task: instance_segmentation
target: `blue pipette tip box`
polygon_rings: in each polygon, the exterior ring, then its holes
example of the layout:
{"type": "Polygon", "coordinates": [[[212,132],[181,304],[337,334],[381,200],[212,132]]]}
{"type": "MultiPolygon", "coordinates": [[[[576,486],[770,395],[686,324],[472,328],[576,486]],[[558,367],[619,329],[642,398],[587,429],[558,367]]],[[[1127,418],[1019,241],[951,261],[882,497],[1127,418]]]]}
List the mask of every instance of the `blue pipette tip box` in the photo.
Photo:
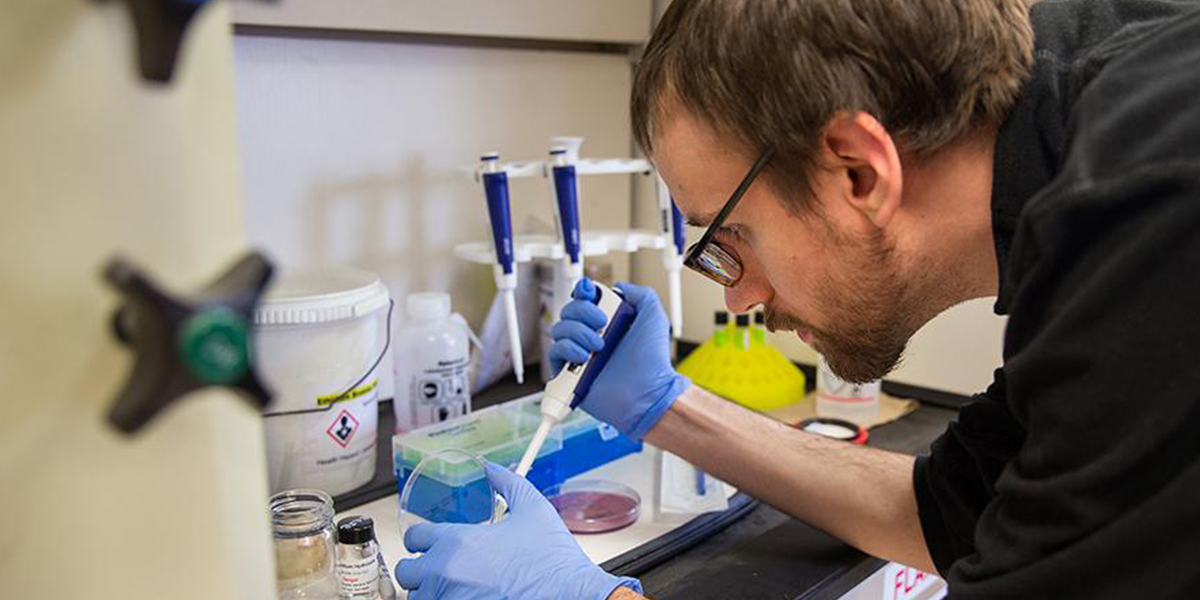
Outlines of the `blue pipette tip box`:
{"type": "MultiPolygon", "coordinates": [[[[513,468],[522,455],[538,426],[538,419],[531,418],[512,405],[504,404],[477,411],[460,417],[393,436],[393,459],[398,489],[401,494],[413,470],[425,458],[442,450],[453,448],[465,451],[502,466],[513,468]]],[[[489,503],[477,496],[486,497],[488,486],[475,461],[433,460],[420,475],[426,480],[416,486],[408,501],[408,512],[434,522],[478,522],[486,518],[489,503]]],[[[533,465],[529,478],[541,491],[562,481],[554,456],[562,450],[561,429],[551,432],[533,465]]]]}
{"type": "MultiPolygon", "coordinates": [[[[427,456],[448,448],[465,450],[497,464],[513,469],[525,450],[540,421],[540,393],[478,411],[451,420],[395,435],[393,439],[393,455],[398,491],[402,491],[415,466],[427,456]]],[[[622,435],[614,428],[596,420],[582,411],[576,410],[550,433],[527,477],[542,492],[570,478],[641,450],[643,445],[622,435]]],[[[408,504],[408,512],[434,522],[479,522],[486,519],[489,504],[479,496],[486,496],[488,487],[474,462],[434,461],[422,475],[430,480],[415,487],[408,504]]]]}
{"type": "MultiPolygon", "coordinates": [[[[562,446],[561,450],[545,457],[548,467],[558,479],[555,484],[642,450],[642,442],[632,440],[619,433],[615,428],[597,420],[581,410],[575,410],[556,428],[562,446]]],[[[512,404],[517,410],[533,419],[540,419],[540,407],[541,393],[514,400],[512,404]]]]}

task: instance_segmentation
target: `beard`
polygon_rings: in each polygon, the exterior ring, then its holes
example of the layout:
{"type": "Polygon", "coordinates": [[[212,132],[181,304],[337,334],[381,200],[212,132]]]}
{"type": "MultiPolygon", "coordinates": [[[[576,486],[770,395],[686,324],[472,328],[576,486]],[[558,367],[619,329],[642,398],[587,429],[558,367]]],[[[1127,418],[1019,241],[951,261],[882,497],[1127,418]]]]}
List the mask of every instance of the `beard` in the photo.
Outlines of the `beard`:
{"type": "Polygon", "coordinates": [[[812,345],[825,359],[830,369],[840,378],[851,383],[865,383],[883,378],[900,364],[909,339],[924,322],[920,317],[927,303],[913,297],[909,283],[901,277],[892,247],[881,234],[857,241],[829,230],[832,238],[831,248],[837,248],[839,268],[813,288],[813,304],[822,308],[827,326],[813,326],[794,316],[765,307],[765,324],[769,330],[807,330],[813,334],[812,345]]]}

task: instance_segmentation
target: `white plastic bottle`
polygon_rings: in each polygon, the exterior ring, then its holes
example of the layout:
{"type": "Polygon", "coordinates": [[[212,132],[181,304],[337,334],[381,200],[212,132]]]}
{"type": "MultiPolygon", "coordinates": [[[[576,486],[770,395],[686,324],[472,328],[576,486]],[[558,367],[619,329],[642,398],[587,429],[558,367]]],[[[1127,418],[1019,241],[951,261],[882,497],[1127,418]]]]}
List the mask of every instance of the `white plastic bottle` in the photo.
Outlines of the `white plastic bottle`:
{"type": "Polygon", "coordinates": [[[852,422],[864,428],[870,427],[878,419],[881,388],[881,382],[877,380],[863,384],[855,384],[844,381],[833,373],[822,356],[818,362],[816,411],[818,417],[840,419],[852,422]]]}
{"type": "Polygon", "coordinates": [[[444,293],[413,293],[406,298],[408,321],[397,333],[394,344],[396,391],[393,409],[396,419],[396,432],[402,432],[470,413],[470,352],[469,329],[461,315],[451,313],[450,296],[444,293]]]}

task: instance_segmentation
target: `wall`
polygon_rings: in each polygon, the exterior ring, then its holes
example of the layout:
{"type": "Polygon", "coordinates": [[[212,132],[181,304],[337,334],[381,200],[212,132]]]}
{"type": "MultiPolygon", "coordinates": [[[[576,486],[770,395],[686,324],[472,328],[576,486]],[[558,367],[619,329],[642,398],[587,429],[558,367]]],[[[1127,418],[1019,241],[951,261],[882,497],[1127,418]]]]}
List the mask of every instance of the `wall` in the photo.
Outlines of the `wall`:
{"type": "MultiPolygon", "coordinates": [[[[415,290],[451,291],[455,308],[478,327],[495,292],[490,269],[454,258],[454,244],[486,238],[488,219],[480,187],[453,169],[474,163],[482,151],[499,150],[506,159],[543,157],[551,135],[585,135],[583,155],[628,156],[630,145],[627,110],[630,70],[626,54],[458,45],[402,37],[257,33],[237,35],[235,48],[241,149],[243,158],[248,236],[285,266],[349,263],[381,274],[397,299],[415,290]]],[[[629,177],[586,178],[581,187],[583,217],[588,227],[628,227],[631,200],[629,177]]],[[[543,180],[514,180],[512,187],[514,229],[530,231],[532,219],[552,228],[548,188],[543,180]]],[[[626,259],[616,263],[618,276],[628,274],[626,259]]]]}

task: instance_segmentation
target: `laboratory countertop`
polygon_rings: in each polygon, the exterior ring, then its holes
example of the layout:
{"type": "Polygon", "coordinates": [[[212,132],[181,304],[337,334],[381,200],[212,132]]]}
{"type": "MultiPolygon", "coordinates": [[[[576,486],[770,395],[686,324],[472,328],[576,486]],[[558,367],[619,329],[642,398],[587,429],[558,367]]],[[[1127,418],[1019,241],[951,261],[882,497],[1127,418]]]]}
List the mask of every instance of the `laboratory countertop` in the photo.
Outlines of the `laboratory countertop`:
{"type": "MultiPolygon", "coordinates": [[[[742,519],[683,553],[639,576],[649,596],[656,600],[755,599],[765,598],[818,600],[838,598],[885,564],[882,560],[863,554],[819,530],[798,521],[762,503],[742,519]]],[[[930,442],[940,434],[958,412],[953,408],[923,404],[916,411],[895,422],[872,429],[869,445],[913,455],[926,451],[930,442]]]]}
{"type": "MultiPolygon", "coordinates": [[[[811,599],[838,598],[885,565],[882,560],[865,555],[817,529],[804,524],[764,504],[759,504],[728,526],[667,559],[655,560],[648,570],[632,573],[641,579],[648,595],[657,600],[686,599],[690,600],[750,598],[811,599]]],[[[900,420],[872,429],[868,445],[913,455],[926,451],[930,442],[944,430],[965,398],[951,394],[885,382],[885,391],[891,395],[918,399],[921,407],[900,420]]],[[[336,499],[339,512],[395,493],[389,452],[380,452],[380,477],[369,486],[336,499]]],[[[511,378],[490,387],[471,400],[475,410],[541,390],[536,380],[519,385],[511,378]]],[[[390,405],[381,410],[380,431],[391,431],[390,405]]],[[[811,366],[800,365],[814,382],[811,366]]]]}

